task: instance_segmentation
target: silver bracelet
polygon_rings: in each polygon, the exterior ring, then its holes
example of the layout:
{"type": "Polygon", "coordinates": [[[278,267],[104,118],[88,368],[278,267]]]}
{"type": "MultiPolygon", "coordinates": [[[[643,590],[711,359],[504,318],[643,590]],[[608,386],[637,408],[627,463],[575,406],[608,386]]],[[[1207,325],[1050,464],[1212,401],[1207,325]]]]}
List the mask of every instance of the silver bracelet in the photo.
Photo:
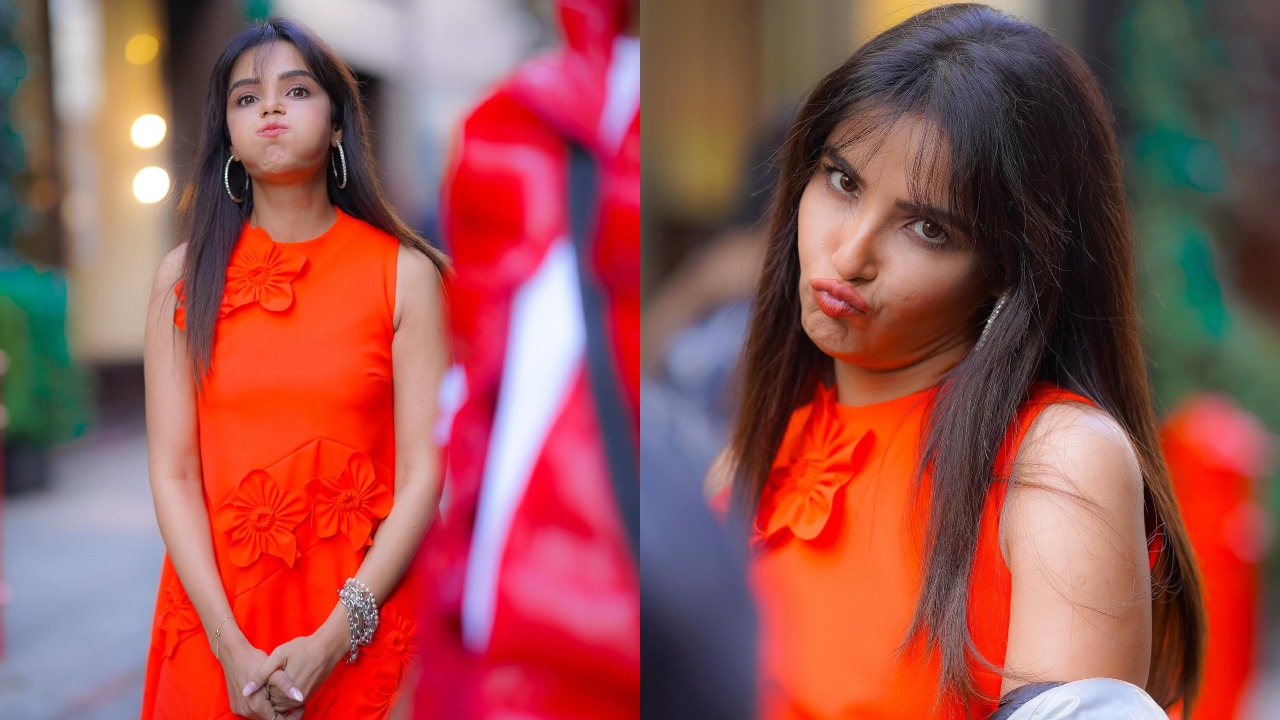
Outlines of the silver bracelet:
{"type": "Polygon", "coordinates": [[[369,645],[378,624],[378,611],[375,597],[368,587],[354,578],[349,578],[338,592],[341,601],[346,608],[351,636],[351,652],[347,659],[348,664],[354,662],[358,656],[359,648],[369,645]]]}

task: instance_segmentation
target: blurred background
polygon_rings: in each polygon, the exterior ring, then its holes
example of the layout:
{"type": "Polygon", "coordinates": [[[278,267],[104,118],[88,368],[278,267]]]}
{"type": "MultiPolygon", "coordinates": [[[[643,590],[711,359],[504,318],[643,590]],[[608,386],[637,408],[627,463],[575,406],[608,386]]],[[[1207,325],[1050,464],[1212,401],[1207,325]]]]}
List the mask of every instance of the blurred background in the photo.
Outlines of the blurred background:
{"type": "Polygon", "coordinates": [[[389,197],[403,218],[435,243],[440,179],[459,116],[517,64],[560,40],[550,0],[0,0],[0,368],[0,482],[4,486],[0,559],[0,718],[136,718],[163,546],[156,528],[147,477],[141,361],[145,310],[153,274],[162,256],[179,242],[174,235],[176,201],[193,156],[211,66],[227,41],[248,22],[276,14],[308,24],[356,70],[372,121],[373,143],[389,197]]]}
{"type": "MultiPolygon", "coordinates": [[[[1048,29],[1087,59],[1112,102],[1126,155],[1126,170],[1140,249],[1141,304],[1165,452],[1205,578],[1210,628],[1208,672],[1197,718],[1271,718],[1280,706],[1280,562],[1272,541],[1280,497],[1275,435],[1280,429],[1280,233],[1270,213],[1280,201],[1280,10],[1263,0],[1077,0],[1009,0],[989,3],[1048,29]]],[[[643,137],[642,480],[675,474],[697,485],[724,441],[731,408],[727,394],[748,316],[778,147],[792,114],[811,86],[874,34],[935,3],[894,0],[646,0],[644,22],[647,44],[642,77],[647,118],[643,137]]]]}

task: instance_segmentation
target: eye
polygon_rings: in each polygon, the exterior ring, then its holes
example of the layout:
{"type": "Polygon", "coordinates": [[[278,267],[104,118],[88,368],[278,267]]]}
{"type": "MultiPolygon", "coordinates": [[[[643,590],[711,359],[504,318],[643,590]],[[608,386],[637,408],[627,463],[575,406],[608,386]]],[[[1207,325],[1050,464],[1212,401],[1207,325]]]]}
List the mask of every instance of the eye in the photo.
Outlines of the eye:
{"type": "Polygon", "coordinates": [[[827,167],[828,182],[832,188],[843,193],[849,194],[855,191],[857,188],[856,184],[852,178],[841,170],[831,167],[827,167]]]}
{"type": "Polygon", "coordinates": [[[297,98],[305,98],[311,94],[310,90],[303,86],[299,85],[300,86],[295,86],[289,90],[288,95],[297,98]]]}
{"type": "Polygon", "coordinates": [[[255,96],[246,93],[235,100],[235,105],[245,106],[250,104],[256,100],[255,96]]]}
{"type": "Polygon", "coordinates": [[[944,227],[940,224],[932,220],[926,219],[920,219],[908,225],[917,235],[930,244],[940,245],[945,243],[948,239],[948,235],[944,227]]]}

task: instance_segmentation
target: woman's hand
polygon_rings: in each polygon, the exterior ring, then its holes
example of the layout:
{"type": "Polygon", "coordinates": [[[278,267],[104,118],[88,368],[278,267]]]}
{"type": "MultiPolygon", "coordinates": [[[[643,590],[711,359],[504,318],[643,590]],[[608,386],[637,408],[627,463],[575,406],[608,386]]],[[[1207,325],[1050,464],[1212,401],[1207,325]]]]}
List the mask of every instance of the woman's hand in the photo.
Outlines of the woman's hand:
{"type": "Polygon", "coordinates": [[[270,705],[285,718],[285,713],[301,709],[304,703],[325,680],[349,647],[350,633],[344,613],[336,612],[313,634],[296,638],[277,647],[270,655],[265,657],[250,677],[245,689],[252,693],[261,687],[269,686],[270,705]]]}
{"type": "Polygon", "coordinates": [[[278,714],[268,701],[265,692],[256,692],[245,696],[243,689],[251,676],[252,671],[261,666],[268,656],[261,650],[253,646],[234,623],[230,623],[221,632],[219,659],[226,679],[230,710],[237,715],[258,720],[270,720],[278,714]]]}

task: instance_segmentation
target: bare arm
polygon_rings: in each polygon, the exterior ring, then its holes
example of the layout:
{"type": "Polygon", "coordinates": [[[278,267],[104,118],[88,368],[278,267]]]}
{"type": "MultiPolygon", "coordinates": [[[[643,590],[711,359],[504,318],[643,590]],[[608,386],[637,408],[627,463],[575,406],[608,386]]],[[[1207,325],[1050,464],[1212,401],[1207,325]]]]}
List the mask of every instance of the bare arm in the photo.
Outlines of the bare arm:
{"type": "MultiPolygon", "coordinates": [[[[1070,681],[1094,677],[1113,677],[1145,688],[1151,652],[1151,614],[1150,581],[1143,515],[1143,481],[1136,456],[1126,432],[1102,411],[1073,403],[1049,406],[1033,425],[1020,451],[1002,515],[1001,542],[1012,577],[1011,614],[1005,667],[1034,675],[1034,681],[1070,681]],[[1051,489],[1032,487],[1027,483],[1043,484],[1051,489]]],[[[1001,695],[1027,682],[1007,679],[1002,682],[1001,695]]]]}
{"type": "Polygon", "coordinates": [[[146,321],[144,348],[144,368],[149,477],[158,524],[170,559],[186,593],[191,600],[213,650],[213,635],[220,628],[217,650],[227,678],[232,710],[244,716],[269,717],[270,709],[262,697],[244,698],[237,693],[241,683],[266,655],[249,644],[232,617],[231,608],[215,562],[208,512],[204,500],[198,441],[195,385],[185,334],[174,326],[173,315],[176,300],[172,289],[181,272],[187,245],[183,245],[170,252],[162,261],[154,279],[146,321]]]}
{"type": "Polygon", "coordinates": [[[185,336],[173,323],[175,300],[172,288],[179,276],[186,249],[184,245],[168,253],[155,275],[147,317],[144,348],[146,423],[150,483],[159,527],[172,563],[208,635],[212,636],[219,623],[232,613],[215,564],[208,513],[204,502],[198,445],[195,386],[185,336]]]}

